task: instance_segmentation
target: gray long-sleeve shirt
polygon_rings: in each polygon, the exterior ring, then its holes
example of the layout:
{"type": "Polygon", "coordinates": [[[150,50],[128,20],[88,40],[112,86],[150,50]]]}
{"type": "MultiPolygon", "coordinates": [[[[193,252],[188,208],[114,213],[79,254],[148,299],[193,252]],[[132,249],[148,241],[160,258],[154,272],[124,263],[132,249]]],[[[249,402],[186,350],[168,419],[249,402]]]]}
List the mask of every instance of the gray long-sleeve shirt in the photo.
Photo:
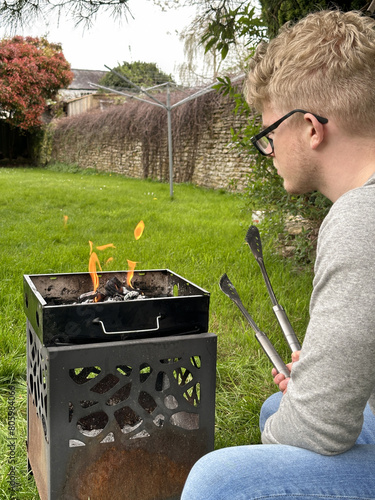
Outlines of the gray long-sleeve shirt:
{"type": "Polygon", "coordinates": [[[261,441],[266,444],[287,444],[304,448],[326,455],[342,453],[353,446],[361,430],[363,419],[363,410],[368,400],[375,414],[375,174],[361,187],[345,193],[332,206],[320,229],[315,267],[315,275],[310,305],[310,319],[303,344],[299,362],[294,364],[287,392],[282,398],[279,410],[267,420],[261,441]]]}

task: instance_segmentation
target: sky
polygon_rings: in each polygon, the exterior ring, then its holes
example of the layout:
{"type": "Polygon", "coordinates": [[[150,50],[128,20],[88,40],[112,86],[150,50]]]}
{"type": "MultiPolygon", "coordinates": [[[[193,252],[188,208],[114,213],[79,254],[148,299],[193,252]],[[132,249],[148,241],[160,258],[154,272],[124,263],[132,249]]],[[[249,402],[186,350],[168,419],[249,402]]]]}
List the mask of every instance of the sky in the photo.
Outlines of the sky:
{"type": "Polygon", "coordinates": [[[184,61],[183,43],[179,41],[178,33],[193,19],[195,12],[195,7],[188,7],[177,9],[171,9],[165,12],[153,4],[152,0],[129,0],[129,6],[134,18],[129,15],[120,22],[111,18],[109,14],[104,13],[100,15],[91,28],[74,27],[74,21],[60,20],[59,26],[56,20],[51,19],[48,26],[42,23],[34,23],[32,27],[23,30],[18,29],[16,33],[9,33],[0,27],[0,38],[16,34],[24,36],[46,36],[49,42],[61,43],[64,55],[73,69],[106,70],[105,65],[112,68],[123,62],[143,61],[156,63],[161,70],[176,77],[178,73],[178,65],[184,61]]]}

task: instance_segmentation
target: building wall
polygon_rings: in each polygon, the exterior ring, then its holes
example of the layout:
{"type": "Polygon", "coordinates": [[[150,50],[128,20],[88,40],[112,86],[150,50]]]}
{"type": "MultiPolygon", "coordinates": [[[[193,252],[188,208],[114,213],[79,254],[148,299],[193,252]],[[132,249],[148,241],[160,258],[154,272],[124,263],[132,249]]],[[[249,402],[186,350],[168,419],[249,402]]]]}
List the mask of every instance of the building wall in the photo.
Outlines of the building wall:
{"type": "Polygon", "coordinates": [[[66,103],[66,112],[67,116],[75,116],[82,113],[98,108],[102,110],[111,106],[115,103],[116,99],[104,94],[99,94],[95,93],[97,94],[84,95],[71,100],[66,103]]]}

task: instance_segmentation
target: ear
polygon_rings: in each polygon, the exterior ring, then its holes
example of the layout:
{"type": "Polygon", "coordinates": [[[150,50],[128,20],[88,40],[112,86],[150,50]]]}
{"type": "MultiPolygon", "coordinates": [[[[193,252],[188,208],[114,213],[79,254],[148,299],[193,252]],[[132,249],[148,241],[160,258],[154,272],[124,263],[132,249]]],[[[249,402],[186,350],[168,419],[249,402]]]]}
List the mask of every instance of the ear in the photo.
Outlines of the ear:
{"type": "Polygon", "coordinates": [[[324,125],[319,122],[313,114],[309,113],[304,114],[304,119],[308,126],[308,130],[310,145],[311,149],[315,150],[321,145],[324,139],[325,132],[324,125]]]}

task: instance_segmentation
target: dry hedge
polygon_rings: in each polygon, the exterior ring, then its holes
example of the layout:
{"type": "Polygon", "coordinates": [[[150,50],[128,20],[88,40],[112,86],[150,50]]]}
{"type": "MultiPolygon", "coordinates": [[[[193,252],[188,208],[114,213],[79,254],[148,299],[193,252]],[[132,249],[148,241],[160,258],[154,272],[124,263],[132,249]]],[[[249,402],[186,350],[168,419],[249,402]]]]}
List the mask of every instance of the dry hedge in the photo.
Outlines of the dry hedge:
{"type": "MultiPolygon", "coordinates": [[[[148,178],[153,163],[167,163],[167,112],[163,108],[133,99],[129,99],[125,103],[112,106],[102,111],[96,110],[71,117],[59,119],[55,124],[53,143],[53,149],[64,147],[68,142],[72,147],[79,145],[78,150],[82,152],[89,149],[106,143],[109,138],[120,142],[140,142],[142,149],[143,176],[148,178]]],[[[171,113],[173,142],[173,153],[175,158],[184,153],[184,142],[189,141],[189,158],[184,160],[189,163],[185,169],[187,179],[180,180],[185,182],[192,173],[195,161],[194,152],[196,152],[199,139],[203,131],[211,130],[211,126],[215,115],[222,112],[226,109],[234,107],[233,101],[213,91],[174,108],[171,113]]],[[[187,97],[186,92],[173,92],[171,96],[171,104],[177,103],[187,97]]],[[[166,93],[158,93],[156,96],[159,101],[166,102],[166,93]]]]}

